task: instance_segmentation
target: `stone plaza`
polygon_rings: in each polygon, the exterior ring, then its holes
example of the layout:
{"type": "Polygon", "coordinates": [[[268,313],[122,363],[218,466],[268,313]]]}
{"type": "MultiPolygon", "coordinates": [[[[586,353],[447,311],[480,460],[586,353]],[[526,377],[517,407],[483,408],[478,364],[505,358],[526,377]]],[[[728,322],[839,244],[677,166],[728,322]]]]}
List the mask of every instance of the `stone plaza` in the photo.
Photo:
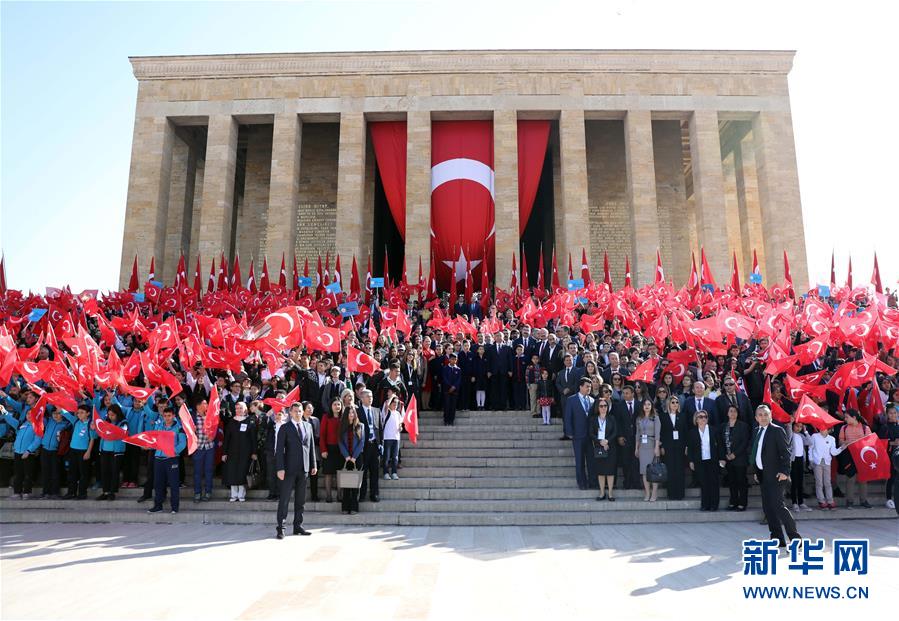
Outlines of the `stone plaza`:
{"type": "Polygon", "coordinates": [[[636,286],[653,281],[657,251],[661,252],[668,277],[679,284],[688,280],[692,254],[704,248],[713,273],[725,279],[735,253],[742,274],[750,272],[754,251],[768,283],[783,280],[783,250],[789,253],[796,290],[805,291],[808,274],[787,78],[795,54],[789,51],[696,51],[535,50],[518,51],[384,52],[135,57],[131,60],[138,87],[120,281],[126,286],[134,256],[140,256],[142,278],[154,256],[157,278],[172,282],[180,253],[193,262],[199,254],[205,271],[214,257],[278,261],[282,255],[302,260],[340,254],[346,262],[384,251],[377,238],[376,169],[369,124],[400,120],[406,122],[405,243],[400,254],[413,266],[420,257],[426,275],[430,258],[432,122],[447,120],[490,120],[493,128],[497,287],[509,283],[512,254],[520,249],[517,122],[538,119],[550,121],[550,130],[540,243],[547,253],[554,248],[562,264],[567,253],[577,260],[584,247],[593,273],[601,269],[603,253],[610,254],[615,283],[624,279],[624,255],[629,257],[636,286]]]}

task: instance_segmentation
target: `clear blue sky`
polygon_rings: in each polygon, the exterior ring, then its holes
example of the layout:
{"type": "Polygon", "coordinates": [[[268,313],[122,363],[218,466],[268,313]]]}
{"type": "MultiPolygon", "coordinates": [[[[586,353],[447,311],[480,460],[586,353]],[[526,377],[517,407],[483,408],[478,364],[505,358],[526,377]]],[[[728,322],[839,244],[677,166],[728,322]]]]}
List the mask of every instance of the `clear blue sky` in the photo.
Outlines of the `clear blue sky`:
{"type": "Polygon", "coordinates": [[[831,250],[836,249],[838,281],[844,279],[847,257],[852,253],[855,282],[868,281],[876,249],[886,286],[894,287],[899,273],[899,206],[895,183],[899,124],[895,123],[895,12],[888,3],[859,1],[829,11],[826,5],[765,1],[735,5],[718,2],[474,2],[446,0],[439,2],[180,3],[1,3],[0,115],[0,231],[10,287],[39,290],[68,283],[75,289],[115,287],[117,282],[137,85],[127,58],[131,55],[414,49],[581,48],[797,49],[798,53],[790,80],[811,281],[828,282],[831,250]]]}

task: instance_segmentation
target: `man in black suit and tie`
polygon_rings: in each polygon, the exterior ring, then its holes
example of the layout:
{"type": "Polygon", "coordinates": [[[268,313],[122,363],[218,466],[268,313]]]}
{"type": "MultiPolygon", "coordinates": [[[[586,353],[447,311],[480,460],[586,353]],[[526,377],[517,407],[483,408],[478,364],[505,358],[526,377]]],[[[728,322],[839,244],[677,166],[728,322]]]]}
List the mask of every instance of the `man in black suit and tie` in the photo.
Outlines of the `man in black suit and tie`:
{"type": "Polygon", "coordinates": [[[579,489],[584,490],[590,486],[590,481],[595,480],[593,464],[592,440],[589,436],[589,415],[592,408],[593,398],[589,395],[592,383],[589,378],[582,378],[579,385],[579,390],[565,399],[563,417],[565,435],[571,437],[572,441],[575,460],[576,478],[579,489]]]}
{"type": "Polygon", "coordinates": [[[612,413],[616,419],[616,427],[618,431],[617,441],[619,445],[617,452],[618,465],[622,468],[623,480],[625,489],[643,489],[639,471],[639,462],[634,453],[635,449],[636,420],[639,404],[636,403],[633,385],[628,384],[622,388],[622,400],[613,403],[612,413]]]}
{"type": "Polygon", "coordinates": [[[382,440],[382,435],[380,425],[380,411],[375,409],[373,405],[373,394],[368,388],[361,391],[360,403],[357,407],[357,417],[363,423],[365,441],[360,463],[363,472],[363,476],[359,494],[360,499],[365,497],[366,491],[370,490],[370,501],[379,503],[379,470],[382,440]]]}
{"type": "Polygon", "coordinates": [[[276,538],[280,539],[284,538],[283,526],[286,519],[292,491],[294,495],[294,512],[293,535],[310,535],[311,533],[302,528],[302,515],[305,501],[306,481],[308,476],[317,474],[317,466],[314,449],[313,428],[301,418],[301,404],[295,403],[290,406],[290,420],[280,426],[276,437],[275,458],[275,466],[278,479],[282,482],[277,512],[276,538]]]}
{"type": "Polygon", "coordinates": [[[725,392],[716,399],[717,418],[709,423],[715,427],[728,421],[727,411],[731,405],[737,408],[738,418],[752,428],[752,407],[747,396],[741,392],[737,390],[736,383],[732,377],[726,376],[723,383],[725,392]]]}
{"type": "Polygon", "coordinates": [[[782,427],[771,422],[771,411],[767,405],[760,405],[754,413],[759,427],[753,431],[753,440],[750,456],[751,463],[756,467],[755,477],[760,484],[763,509],[770,532],[770,538],[779,540],[779,547],[785,548],[787,544],[784,534],[791,540],[800,538],[794,519],[784,504],[784,488],[789,481],[792,458],[786,435],[782,427]]]}
{"type": "Polygon", "coordinates": [[[628,375],[628,371],[626,367],[620,366],[620,358],[617,352],[612,351],[608,354],[609,366],[601,371],[603,380],[607,384],[612,384],[612,375],[620,375],[624,377],[628,375]]]}

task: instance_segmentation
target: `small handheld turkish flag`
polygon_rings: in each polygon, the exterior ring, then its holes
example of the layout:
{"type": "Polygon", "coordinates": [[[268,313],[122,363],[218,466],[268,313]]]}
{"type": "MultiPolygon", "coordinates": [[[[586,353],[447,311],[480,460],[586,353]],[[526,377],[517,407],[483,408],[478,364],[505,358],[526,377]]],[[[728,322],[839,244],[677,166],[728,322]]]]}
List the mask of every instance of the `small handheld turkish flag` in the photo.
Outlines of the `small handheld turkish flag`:
{"type": "Polygon", "coordinates": [[[143,432],[125,437],[124,441],[129,444],[152,450],[160,450],[168,457],[175,457],[175,432],[167,430],[154,430],[143,432]]]}
{"type": "Polygon", "coordinates": [[[799,405],[796,412],[796,422],[810,424],[819,430],[832,427],[840,422],[840,421],[832,417],[825,411],[812,401],[808,394],[803,394],[799,405]]]}
{"type": "Polygon", "coordinates": [[[373,357],[358,349],[348,346],[347,353],[347,367],[350,372],[361,372],[370,375],[376,374],[381,367],[373,357]]]}
{"type": "Polygon", "coordinates": [[[198,446],[198,439],[194,422],[186,404],[182,404],[179,410],[179,418],[186,436],[187,441],[188,455],[190,455],[194,453],[198,446]]]}
{"type": "Polygon", "coordinates": [[[413,444],[417,444],[418,424],[418,419],[417,402],[415,396],[411,395],[405,411],[403,422],[405,430],[409,435],[410,439],[413,444]]]}
{"type": "Polygon", "coordinates": [[[636,367],[633,373],[627,378],[632,381],[640,381],[646,383],[651,383],[653,382],[655,370],[659,360],[658,357],[654,359],[650,358],[636,367]]]}
{"type": "Polygon", "coordinates": [[[306,328],[305,343],[310,350],[340,352],[340,341],[339,330],[335,328],[324,327],[309,323],[306,328]]]}
{"type": "Polygon", "coordinates": [[[888,479],[890,475],[890,461],[887,449],[887,439],[880,440],[872,433],[847,445],[856,467],[858,480],[860,482],[888,479]]]}
{"type": "Polygon", "coordinates": [[[204,423],[204,430],[209,438],[214,438],[216,434],[219,424],[220,399],[218,394],[217,387],[213,385],[210,395],[204,423]]]}
{"type": "Polygon", "coordinates": [[[103,439],[109,441],[125,440],[127,436],[127,431],[121,427],[103,420],[100,417],[95,407],[93,413],[93,421],[94,427],[98,435],[103,439]]]}

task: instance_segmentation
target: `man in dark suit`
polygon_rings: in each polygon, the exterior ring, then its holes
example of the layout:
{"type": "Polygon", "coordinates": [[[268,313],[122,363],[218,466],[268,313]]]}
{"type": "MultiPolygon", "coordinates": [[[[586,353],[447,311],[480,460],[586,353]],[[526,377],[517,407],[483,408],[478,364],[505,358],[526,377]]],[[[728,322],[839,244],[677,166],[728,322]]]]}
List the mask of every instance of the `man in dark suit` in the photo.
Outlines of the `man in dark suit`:
{"type": "MultiPolygon", "coordinates": [[[[711,411],[717,413],[717,407],[713,399],[704,396],[706,386],[703,381],[696,380],[692,386],[693,396],[685,399],[684,406],[684,412],[688,420],[692,421],[695,413],[702,410],[707,412],[711,411]]],[[[715,421],[710,419],[709,422],[710,426],[715,427],[715,421]]]]}
{"type": "Polygon", "coordinates": [[[616,426],[619,435],[617,441],[619,445],[617,452],[617,461],[622,470],[624,485],[624,489],[642,489],[642,484],[639,472],[639,462],[634,454],[635,448],[635,422],[639,407],[634,398],[634,388],[630,385],[625,385],[622,390],[622,400],[613,403],[612,413],[616,419],[616,426]]]}
{"type": "Polygon", "coordinates": [[[492,409],[502,411],[508,408],[510,380],[514,355],[508,343],[504,339],[503,335],[499,334],[493,348],[492,356],[488,354],[490,362],[489,369],[492,377],[491,386],[490,404],[492,409]]]}
{"type": "Polygon", "coordinates": [[[590,482],[595,478],[593,464],[592,442],[588,432],[589,426],[589,414],[592,408],[593,400],[589,394],[592,384],[590,378],[581,378],[578,391],[566,398],[564,406],[563,421],[565,435],[572,439],[573,449],[575,461],[576,477],[578,488],[582,490],[588,489],[590,482]]]}
{"type": "Polygon", "coordinates": [[[457,365],[457,353],[449,353],[449,364],[443,370],[442,378],[443,398],[444,425],[454,425],[458,395],[461,384],[461,371],[457,365]]]}
{"type": "Polygon", "coordinates": [[[709,423],[714,427],[727,422],[728,418],[727,414],[728,408],[732,405],[737,408],[738,416],[738,420],[745,422],[751,429],[752,425],[752,408],[747,396],[741,392],[737,390],[736,382],[731,377],[726,376],[724,380],[724,393],[716,399],[717,416],[709,423]]]}
{"type": "Polygon", "coordinates": [[[360,464],[363,472],[363,476],[359,494],[360,499],[365,497],[366,491],[370,490],[370,501],[379,503],[379,469],[382,440],[380,424],[380,411],[373,407],[373,395],[370,390],[366,389],[361,392],[361,403],[356,406],[358,419],[362,422],[364,429],[364,446],[360,464]]]}
{"type": "Polygon", "coordinates": [[[321,403],[322,407],[325,412],[330,412],[330,405],[335,397],[339,398],[346,386],[339,378],[341,368],[335,365],[329,369],[330,380],[321,387],[321,403]]]}
{"type": "Polygon", "coordinates": [[[759,427],[753,431],[753,440],[750,455],[751,464],[756,468],[755,477],[760,484],[763,509],[770,532],[770,538],[779,540],[779,546],[785,548],[787,544],[784,534],[791,540],[800,538],[794,519],[784,504],[784,488],[790,479],[791,461],[791,452],[787,442],[787,436],[782,427],[771,422],[771,412],[768,406],[760,405],[755,412],[755,418],[759,427]]]}
{"type": "Polygon", "coordinates": [[[536,340],[531,335],[531,330],[529,325],[521,325],[521,336],[513,339],[512,345],[513,349],[519,344],[523,345],[525,359],[530,362],[532,353],[536,350],[536,340]]]}
{"type": "MultiPolygon", "coordinates": [[[[556,374],[554,382],[559,402],[564,405],[570,396],[574,395],[578,390],[580,382],[584,375],[585,368],[577,368],[573,366],[573,359],[571,355],[566,353],[563,358],[563,368],[556,374]]],[[[570,438],[566,432],[559,440],[568,440],[570,438]]]]}
{"type": "Polygon", "coordinates": [[[302,419],[300,403],[293,403],[290,408],[290,420],[279,427],[277,434],[275,450],[275,466],[278,478],[281,482],[281,487],[277,513],[276,538],[283,539],[283,529],[292,492],[294,495],[294,508],[293,535],[311,535],[302,526],[306,487],[306,480],[308,476],[317,474],[317,466],[314,449],[313,427],[302,419]]]}
{"type": "Polygon", "coordinates": [[[612,384],[612,375],[620,375],[625,378],[628,374],[628,371],[626,367],[620,365],[620,358],[617,352],[612,351],[608,354],[609,366],[602,370],[602,375],[603,381],[607,384],[612,384]]]}
{"type": "Polygon", "coordinates": [[[546,344],[542,346],[541,361],[541,366],[545,368],[549,369],[551,378],[554,378],[557,373],[564,367],[562,348],[558,342],[555,334],[550,333],[547,338],[546,344]]]}

